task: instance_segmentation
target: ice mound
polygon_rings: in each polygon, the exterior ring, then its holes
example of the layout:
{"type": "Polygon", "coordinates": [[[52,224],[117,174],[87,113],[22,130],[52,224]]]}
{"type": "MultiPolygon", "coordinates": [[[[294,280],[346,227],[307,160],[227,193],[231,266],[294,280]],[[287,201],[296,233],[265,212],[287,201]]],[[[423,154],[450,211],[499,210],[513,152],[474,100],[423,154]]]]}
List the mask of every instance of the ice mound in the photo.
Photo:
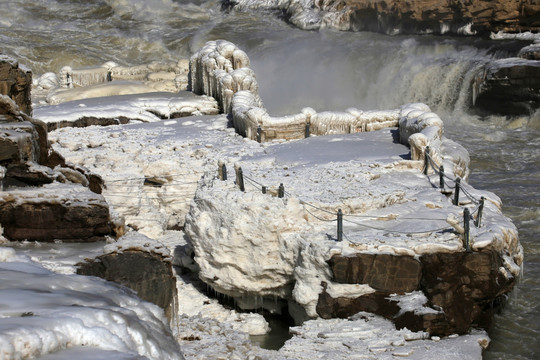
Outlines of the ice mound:
{"type": "Polygon", "coordinates": [[[138,299],[132,293],[112,284],[90,277],[56,274],[44,269],[26,258],[13,254],[14,250],[1,248],[0,255],[7,262],[0,262],[0,288],[2,292],[1,302],[0,357],[8,359],[38,357],[53,353],[62,354],[66,349],[75,353],[83,348],[140,357],[151,359],[183,359],[178,344],[172,337],[162,310],[156,306],[138,299]]]}

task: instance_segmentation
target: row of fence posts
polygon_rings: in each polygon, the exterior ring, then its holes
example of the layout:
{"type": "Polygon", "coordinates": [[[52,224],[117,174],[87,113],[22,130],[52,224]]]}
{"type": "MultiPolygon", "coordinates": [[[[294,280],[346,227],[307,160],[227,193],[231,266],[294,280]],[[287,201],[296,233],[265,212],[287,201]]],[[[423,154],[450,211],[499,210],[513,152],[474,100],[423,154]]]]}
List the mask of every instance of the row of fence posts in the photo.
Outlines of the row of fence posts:
{"type": "MultiPolygon", "coordinates": [[[[471,216],[469,208],[464,208],[464,239],[466,251],[471,253],[470,244],[470,224],[471,216]]],[[[342,241],[343,233],[343,214],[341,209],[338,209],[337,216],[337,241],[342,241]]],[[[238,167],[236,170],[236,183],[241,191],[245,192],[244,178],[242,168],[238,167]]],[[[473,221],[476,227],[480,227],[485,198],[482,196],[479,202],[477,218],[473,221]]],[[[461,185],[461,178],[457,177],[455,181],[453,205],[459,205],[459,193],[461,185]]],[[[227,180],[227,169],[224,163],[219,166],[219,171],[218,171],[220,179],[224,181],[227,180]]],[[[439,168],[439,185],[441,189],[444,189],[445,184],[444,179],[444,168],[441,164],[439,168]]],[[[429,146],[425,148],[424,174],[428,175],[429,155],[429,146]]],[[[285,194],[284,183],[280,183],[278,190],[278,198],[283,198],[285,194]]],[[[261,189],[263,194],[267,194],[267,187],[262,184],[261,189]]],[[[261,130],[260,125],[257,130],[257,137],[260,142],[261,130]]],[[[306,137],[309,137],[309,122],[306,127],[306,137]]]]}
{"type": "MultiPolygon", "coordinates": [[[[471,252],[470,245],[470,224],[471,216],[469,208],[464,208],[463,216],[464,218],[464,237],[465,247],[467,252],[471,252]]],[[[459,200],[461,185],[461,178],[456,176],[454,191],[453,190],[454,195],[452,203],[456,206],[459,206],[459,200]]],[[[485,198],[486,197],[482,196],[481,197],[478,204],[478,213],[474,223],[477,228],[481,226],[482,215],[484,206],[485,198]]],[[[424,175],[428,175],[430,152],[429,146],[426,146],[425,150],[424,165],[424,175]]],[[[444,166],[440,164],[439,169],[439,185],[440,189],[444,189],[445,185],[444,176],[445,178],[444,170],[444,166]]]]}
{"type": "MultiPolygon", "coordinates": [[[[240,191],[245,192],[245,187],[243,171],[241,167],[237,167],[236,170],[236,183],[239,187],[240,191]]],[[[219,174],[219,178],[223,181],[227,180],[227,169],[225,164],[220,164],[218,174],[219,174]]],[[[280,183],[278,190],[278,197],[283,198],[285,194],[285,191],[283,183],[280,183]]],[[[267,187],[262,184],[261,189],[263,194],[267,194],[267,187]]]]}

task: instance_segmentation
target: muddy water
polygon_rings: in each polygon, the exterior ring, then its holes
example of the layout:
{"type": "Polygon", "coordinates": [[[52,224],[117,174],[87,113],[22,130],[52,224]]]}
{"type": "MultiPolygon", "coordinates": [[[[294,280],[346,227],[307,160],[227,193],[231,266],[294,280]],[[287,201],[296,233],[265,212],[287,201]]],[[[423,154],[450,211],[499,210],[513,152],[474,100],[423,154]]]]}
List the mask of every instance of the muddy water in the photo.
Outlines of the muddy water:
{"type": "Polygon", "coordinates": [[[260,85],[260,95],[272,115],[296,112],[307,105],[318,110],[344,110],[351,106],[362,110],[398,107],[404,103],[417,101],[426,103],[444,119],[446,135],[459,142],[470,151],[472,172],[470,181],[474,186],[496,192],[504,200],[504,211],[517,225],[525,252],[524,276],[490,331],[492,345],[485,357],[489,359],[538,359],[540,352],[540,247],[536,238],[540,231],[540,115],[512,120],[494,117],[482,118],[473,113],[468,85],[479,66],[492,59],[511,55],[527,43],[511,42],[496,42],[480,39],[422,36],[386,36],[368,33],[349,33],[329,31],[307,32],[292,28],[269,13],[257,14],[222,11],[218,0],[195,0],[188,3],[169,0],[108,0],[104,1],[46,0],[34,1],[14,0],[2,5],[7,16],[0,18],[0,52],[13,57],[34,71],[34,78],[48,71],[56,72],[64,65],[75,67],[98,65],[111,60],[123,65],[133,65],[155,61],[169,61],[189,56],[207,41],[222,38],[234,42],[248,53],[260,85]]]}

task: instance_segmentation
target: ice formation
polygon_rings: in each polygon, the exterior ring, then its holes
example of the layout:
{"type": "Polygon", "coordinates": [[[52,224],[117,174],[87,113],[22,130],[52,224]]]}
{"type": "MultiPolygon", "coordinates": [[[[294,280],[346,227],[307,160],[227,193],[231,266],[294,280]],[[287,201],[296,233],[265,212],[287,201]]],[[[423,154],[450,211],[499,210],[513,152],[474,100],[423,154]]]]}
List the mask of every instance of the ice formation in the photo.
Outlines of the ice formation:
{"type": "Polygon", "coordinates": [[[133,66],[121,66],[113,62],[107,62],[101,66],[76,69],[65,65],[57,74],[49,72],[33,80],[34,92],[34,98],[50,104],[56,104],[81,99],[104,96],[147,93],[159,91],[174,93],[187,90],[188,80],[189,63],[187,59],[181,59],[175,63],[165,63],[153,62],[148,64],[133,66]]]}
{"type": "Polygon", "coordinates": [[[344,321],[340,319],[324,320],[311,320],[306,322],[301,326],[291,328],[291,332],[294,336],[280,349],[280,353],[288,357],[301,360],[326,357],[330,358],[351,359],[355,358],[378,359],[393,359],[397,358],[418,359],[436,358],[445,359],[482,359],[482,350],[489,345],[489,339],[484,332],[474,331],[469,335],[441,339],[434,337],[430,339],[428,334],[420,332],[414,333],[406,329],[396,330],[391,322],[369,313],[360,312],[344,321]]]}
{"type": "MultiPolygon", "coordinates": [[[[299,322],[317,317],[316,304],[323,288],[330,296],[349,298],[371,293],[375,290],[366,284],[344,284],[333,282],[327,261],[334,255],[350,255],[358,253],[403,255],[415,258],[424,254],[462,252],[464,247],[461,231],[451,231],[459,226],[463,208],[455,206],[437,187],[438,176],[430,172],[427,177],[421,173],[426,145],[436,164],[451,164],[449,175],[467,177],[469,155],[462,147],[443,137],[442,120],[424,104],[409,104],[394,110],[366,112],[352,108],[342,112],[316,112],[309,107],[291,116],[270,117],[257,93],[257,84],[246,54],[228,41],[214,41],[209,43],[190,59],[192,90],[197,94],[207,94],[216,98],[222,111],[232,114],[235,129],[243,138],[227,127],[227,117],[199,117],[141,124],[130,124],[112,128],[61,129],[49,135],[54,147],[72,163],[86,166],[103,177],[106,187],[103,195],[128,226],[154,238],[164,238],[173,230],[184,227],[189,243],[181,246],[194,252],[193,270],[212,290],[233,298],[238,306],[248,309],[264,308],[277,313],[284,310],[283,300],[288,302],[288,310],[299,322]],[[337,242],[335,219],[339,208],[345,215],[344,241],[337,242]],[[241,167],[245,176],[246,191],[239,190],[232,171],[241,167]],[[218,179],[218,164],[226,164],[230,180],[218,179]],[[285,186],[284,198],[277,197],[279,183],[285,186]],[[327,135],[305,138],[308,131],[314,135],[327,135]]],[[[230,312],[202,294],[197,282],[179,276],[179,302],[191,300],[190,306],[179,306],[180,317],[177,336],[191,358],[209,358],[226,353],[233,357],[258,356],[272,358],[310,358],[322,355],[349,358],[368,351],[379,358],[402,356],[422,358],[430,346],[447,350],[456,343],[469,345],[458,356],[476,354],[489,342],[484,333],[474,333],[467,337],[426,340],[424,334],[396,330],[391,323],[373,315],[362,314],[347,320],[312,320],[293,330],[294,336],[278,354],[261,352],[248,345],[245,334],[235,332],[265,333],[268,325],[261,317],[230,312]],[[392,335],[384,338],[370,323],[392,335]],[[408,346],[411,339],[418,339],[417,346],[408,346]],[[223,336],[230,340],[231,346],[224,346],[223,336]]],[[[494,249],[503,254],[505,262],[499,271],[508,279],[518,276],[523,255],[515,227],[500,211],[500,200],[492,193],[476,190],[464,183],[469,196],[486,198],[482,228],[471,227],[471,246],[473,250],[494,249]]],[[[423,295],[412,293],[394,299],[405,309],[437,311],[426,307],[423,295]]],[[[148,103],[158,102],[161,114],[168,114],[163,101],[149,96],[148,103]]],[[[459,205],[473,207],[472,201],[463,198],[459,205]]],[[[90,99],[76,105],[85,111],[90,99]]],[[[72,102],[63,110],[67,113],[74,110],[72,102]]],[[[50,119],[58,117],[51,107],[50,119]]],[[[174,252],[178,239],[170,245],[174,252]]]]}
{"type": "Polygon", "coordinates": [[[288,18],[291,23],[300,28],[306,30],[315,30],[325,28],[329,28],[337,30],[351,30],[351,16],[353,12],[349,7],[339,2],[328,1],[298,0],[268,0],[264,1],[242,0],[233,0],[234,8],[241,10],[250,9],[274,9],[282,11],[288,18]]]}
{"type": "Polygon", "coordinates": [[[131,292],[92,277],[56,274],[45,269],[24,256],[19,255],[12,248],[0,247],[0,288],[2,292],[1,302],[0,343],[0,359],[14,359],[38,357],[53,353],[61,354],[68,349],[75,354],[83,349],[103,350],[103,354],[145,357],[149,359],[183,359],[178,345],[173,339],[161,309],[154,305],[137,299],[131,292]]]}
{"type": "MultiPolygon", "coordinates": [[[[106,93],[111,89],[117,89],[113,82],[109,84],[98,85],[105,92],[99,92],[99,98],[86,98],[61,104],[41,107],[34,109],[34,117],[45,122],[50,130],[68,126],[75,126],[77,122],[86,119],[97,119],[96,125],[111,120],[116,120],[116,123],[132,121],[154,122],[179,117],[199,115],[214,115],[219,113],[217,102],[213,98],[206,96],[197,96],[185,90],[175,94],[171,93],[156,92],[134,95],[121,95],[105,97],[106,93]]],[[[87,89],[82,87],[81,93],[86,93],[87,89]]]]}
{"type": "MultiPolygon", "coordinates": [[[[401,143],[411,146],[411,155],[413,160],[424,159],[424,150],[428,145],[431,150],[430,155],[437,165],[443,165],[442,143],[447,143],[446,149],[454,148],[459,149],[459,145],[443,137],[443,121],[424,104],[409,104],[395,110],[364,111],[353,108],[348,109],[344,112],[336,112],[326,111],[317,113],[313,108],[304,108],[300,113],[278,117],[273,117],[269,115],[258,93],[258,88],[254,73],[249,67],[249,57],[233,44],[224,40],[209,42],[192,57],[190,62],[192,90],[197,94],[205,94],[216,98],[222,111],[231,114],[234,127],[239,134],[247,138],[261,142],[279,139],[300,139],[314,135],[343,134],[370,131],[399,126],[401,143]]],[[[467,178],[469,158],[465,151],[445,151],[447,168],[454,175],[467,178]]]]}
{"type": "Polygon", "coordinates": [[[250,62],[247,54],[232,43],[224,40],[209,41],[195,54],[191,57],[190,62],[191,86],[193,92],[200,95],[205,94],[214,97],[218,102],[223,112],[229,113],[234,93],[244,90],[249,91],[258,99],[258,86],[253,71],[249,68],[250,62]]]}

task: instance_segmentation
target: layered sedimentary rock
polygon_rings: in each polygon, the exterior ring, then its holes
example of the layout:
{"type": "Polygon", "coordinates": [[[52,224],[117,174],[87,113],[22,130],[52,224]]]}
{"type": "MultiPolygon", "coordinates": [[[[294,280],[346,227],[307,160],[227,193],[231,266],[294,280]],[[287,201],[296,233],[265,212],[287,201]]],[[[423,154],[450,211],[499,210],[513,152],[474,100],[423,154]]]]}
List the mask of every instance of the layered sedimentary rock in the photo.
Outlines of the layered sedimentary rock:
{"type": "Polygon", "coordinates": [[[66,184],[56,182],[39,187],[29,188],[11,187],[0,192],[0,223],[4,230],[3,236],[11,240],[51,241],[57,240],[68,241],[90,241],[103,240],[104,236],[112,234],[112,227],[109,212],[109,208],[103,196],[96,194],[82,185],[66,184]]]}
{"type": "Polygon", "coordinates": [[[535,57],[537,47],[533,47],[529,50],[524,50],[521,54],[522,58],[510,58],[497,60],[487,64],[478,74],[473,85],[473,102],[476,107],[488,113],[496,113],[506,115],[529,115],[540,107],[540,60],[529,60],[535,57]]]}
{"type": "Polygon", "coordinates": [[[156,241],[146,237],[141,234],[133,232],[122,237],[115,243],[105,246],[104,254],[94,259],[89,259],[85,262],[79,263],[77,273],[82,275],[95,276],[118,283],[134,290],[141,299],[154,303],[164,309],[170,322],[175,315],[176,282],[172,267],[172,258],[167,248],[156,241]]]}
{"type": "Polygon", "coordinates": [[[8,75],[1,88],[8,92],[0,95],[0,224],[3,229],[3,236],[10,240],[61,241],[92,241],[99,240],[113,233],[108,204],[100,194],[102,183],[101,179],[84,168],[70,165],[58,154],[50,149],[46,124],[27,115],[32,110],[28,105],[31,80],[31,72],[17,71],[17,62],[5,61],[0,63],[0,75],[8,75]],[[8,86],[13,79],[14,84],[8,86]],[[16,79],[9,78],[13,75],[16,79]]]}
{"type": "Polygon", "coordinates": [[[505,1],[501,0],[489,1],[413,0],[404,1],[390,0],[312,0],[308,1],[282,0],[272,0],[263,2],[248,0],[232,0],[225,3],[240,9],[271,9],[278,10],[284,14],[288,21],[303,29],[333,28],[338,30],[371,31],[393,34],[417,34],[434,33],[441,34],[450,33],[467,35],[501,31],[514,32],[537,30],[540,26],[537,14],[540,10],[540,3],[533,1],[505,1]]]}
{"type": "Polygon", "coordinates": [[[0,95],[7,95],[17,104],[22,112],[31,116],[32,112],[31,90],[32,82],[32,73],[29,69],[19,66],[18,62],[10,58],[0,54],[0,95]]]}
{"type": "Polygon", "coordinates": [[[424,254],[417,259],[409,256],[399,256],[384,254],[366,254],[361,253],[350,256],[335,255],[328,261],[333,275],[333,281],[348,284],[366,284],[377,291],[354,298],[333,298],[326,290],[320,294],[316,312],[323,318],[342,317],[350,316],[360,311],[368,311],[393,319],[397,327],[406,327],[411,330],[424,330],[433,335],[449,335],[453,333],[465,333],[474,325],[488,327],[494,311],[502,300],[501,295],[507,293],[516,282],[516,278],[507,275],[504,270],[504,258],[497,251],[490,251],[470,253],[465,252],[424,254]],[[399,306],[398,298],[394,295],[416,292],[425,296],[425,308],[432,311],[404,310],[399,306]]]}

